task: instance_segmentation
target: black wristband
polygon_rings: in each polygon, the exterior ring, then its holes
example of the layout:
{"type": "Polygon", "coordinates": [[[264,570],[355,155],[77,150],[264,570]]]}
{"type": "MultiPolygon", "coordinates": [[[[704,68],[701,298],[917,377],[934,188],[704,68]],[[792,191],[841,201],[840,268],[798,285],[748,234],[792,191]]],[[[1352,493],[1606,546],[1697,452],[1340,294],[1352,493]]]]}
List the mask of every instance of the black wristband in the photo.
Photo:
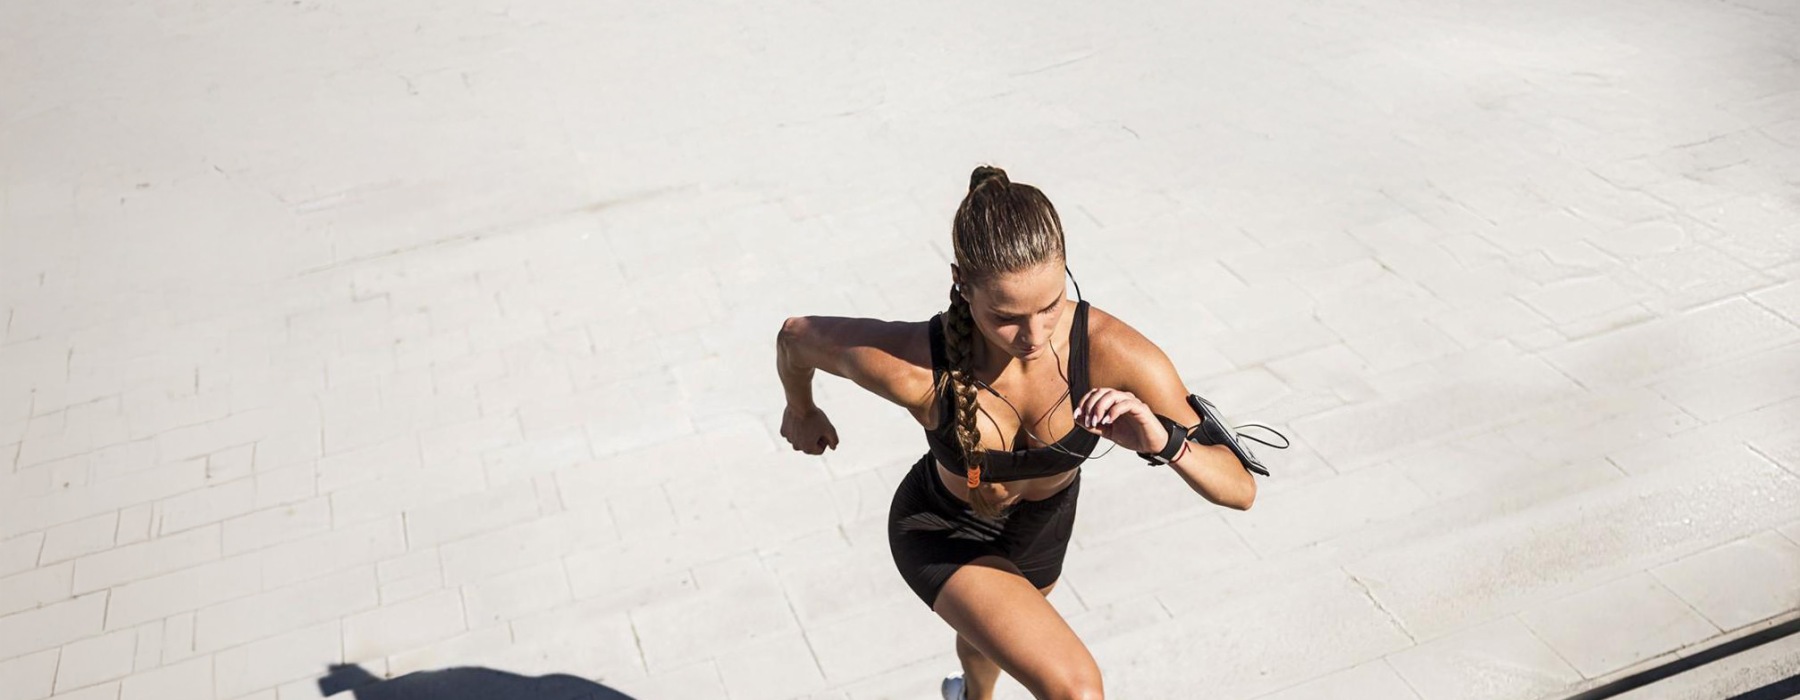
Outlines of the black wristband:
{"type": "Polygon", "coordinates": [[[1165,416],[1158,414],[1153,414],[1168,432],[1168,441],[1157,453],[1137,451],[1138,455],[1152,465],[1159,466],[1170,464],[1180,453],[1183,442],[1188,438],[1188,428],[1165,416]]]}

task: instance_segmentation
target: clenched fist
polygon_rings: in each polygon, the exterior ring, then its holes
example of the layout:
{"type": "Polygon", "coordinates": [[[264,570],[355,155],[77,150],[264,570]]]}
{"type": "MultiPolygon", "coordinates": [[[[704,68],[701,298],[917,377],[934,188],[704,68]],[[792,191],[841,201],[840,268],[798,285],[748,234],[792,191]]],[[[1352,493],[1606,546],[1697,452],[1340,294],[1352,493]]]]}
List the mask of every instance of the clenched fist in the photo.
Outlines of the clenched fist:
{"type": "Polygon", "coordinates": [[[812,455],[820,455],[827,449],[836,449],[839,439],[834,427],[823,411],[815,407],[809,410],[801,410],[790,405],[784,411],[779,435],[788,440],[793,449],[812,455]]]}

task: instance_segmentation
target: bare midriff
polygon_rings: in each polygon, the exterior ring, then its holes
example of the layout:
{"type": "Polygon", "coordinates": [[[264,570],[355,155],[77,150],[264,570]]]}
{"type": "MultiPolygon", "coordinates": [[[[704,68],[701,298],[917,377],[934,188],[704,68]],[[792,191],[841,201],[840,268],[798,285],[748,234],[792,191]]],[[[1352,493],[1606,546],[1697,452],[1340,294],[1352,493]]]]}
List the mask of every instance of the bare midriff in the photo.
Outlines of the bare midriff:
{"type": "MultiPolygon", "coordinates": [[[[1002,482],[986,482],[992,485],[991,489],[1000,499],[998,506],[1004,508],[1020,500],[1029,501],[1041,501],[1052,497],[1067,487],[1078,473],[1078,469],[1055,475],[1002,482]]],[[[941,462],[934,460],[939,479],[951,493],[964,502],[969,502],[969,491],[966,480],[944,466],[941,462]]]]}

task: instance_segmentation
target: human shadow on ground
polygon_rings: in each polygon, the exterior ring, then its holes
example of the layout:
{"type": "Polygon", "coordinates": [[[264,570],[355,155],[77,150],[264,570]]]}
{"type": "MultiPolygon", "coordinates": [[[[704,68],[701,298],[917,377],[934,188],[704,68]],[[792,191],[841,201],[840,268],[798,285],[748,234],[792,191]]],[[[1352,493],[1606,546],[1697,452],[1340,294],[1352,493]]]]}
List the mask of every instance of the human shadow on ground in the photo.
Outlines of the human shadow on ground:
{"type": "Polygon", "coordinates": [[[330,696],[350,690],[355,700],[634,700],[631,696],[592,681],[564,674],[531,677],[480,667],[463,667],[410,673],[393,679],[382,679],[353,664],[331,666],[327,675],[318,680],[321,695],[330,696]]]}

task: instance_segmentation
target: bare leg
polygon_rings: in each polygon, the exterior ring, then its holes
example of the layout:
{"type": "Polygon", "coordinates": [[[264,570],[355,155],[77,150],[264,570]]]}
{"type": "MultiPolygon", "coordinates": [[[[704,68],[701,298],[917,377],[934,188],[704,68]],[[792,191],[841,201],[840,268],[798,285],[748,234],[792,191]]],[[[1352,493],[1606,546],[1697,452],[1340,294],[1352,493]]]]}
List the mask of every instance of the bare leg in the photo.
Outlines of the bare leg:
{"type": "MultiPolygon", "coordinates": [[[[967,700],[992,700],[994,696],[994,685],[1001,680],[1001,667],[961,636],[956,634],[956,659],[963,661],[963,694],[967,700]]],[[[1049,581],[1049,586],[1036,589],[1047,598],[1052,590],[1057,590],[1057,581],[1049,581]]]]}
{"type": "MultiPolygon", "coordinates": [[[[1000,667],[958,634],[956,638],[956,652],[964,670],[963,676],[966,700],[991,700],[1001,671],[1000,667]]],[[[1057,583],[1052,582],[1049,586],[1038,590],[1047,598],[1057,583]]]]}
{"type": "Polygon", "coordinates": [[[963,668],[965,700],[991,700],[1001,670],[999,666],[976,649],[959,634],[956,639],[956,651],[963,668]]]}
{"type": "Polygon", "coordinates": [[[957,570],[940,592],[934,610],[958,632],[958,653],[964,664],[966,693],[971,700],[991,698],[998,673],[988,669],[997,667],[1016,679],[1038,698],[1091,700],[1102,697],[1100,673],[1091,655],[1054,608],[1044,598],[1054,586],[1035,590],[1009,561],[999,557],[983,557],[957,570]],[[964,654],[965,646],[976,653],[964,654]]]}

